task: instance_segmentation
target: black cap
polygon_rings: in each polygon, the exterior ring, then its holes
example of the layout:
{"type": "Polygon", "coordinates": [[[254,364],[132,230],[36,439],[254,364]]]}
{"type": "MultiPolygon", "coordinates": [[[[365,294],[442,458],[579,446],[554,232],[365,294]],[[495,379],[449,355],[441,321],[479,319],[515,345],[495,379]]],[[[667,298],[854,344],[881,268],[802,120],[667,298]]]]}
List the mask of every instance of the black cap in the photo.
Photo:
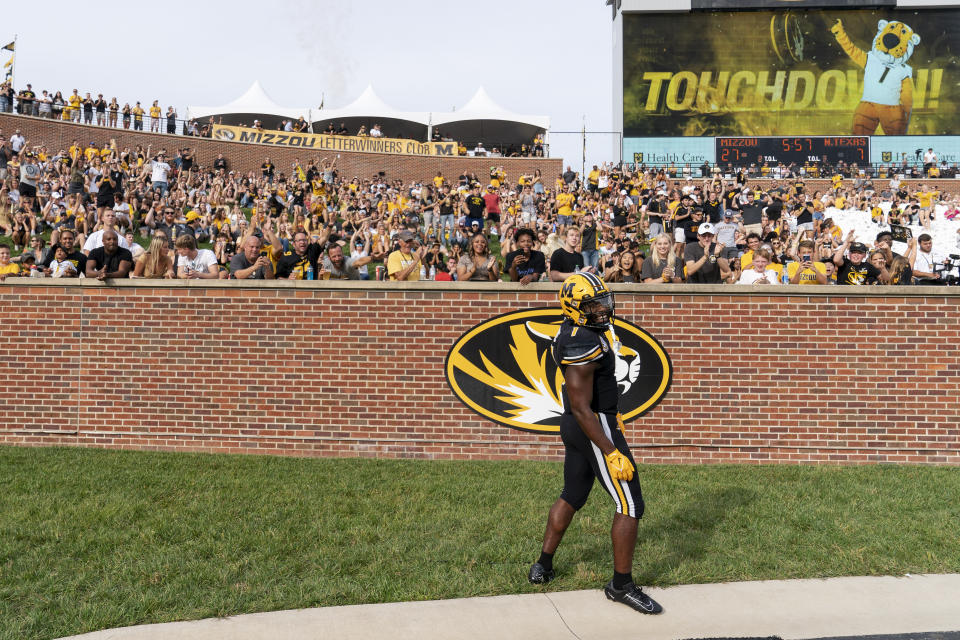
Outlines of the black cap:
{"type": "Polygon", "coordinates": [[[865,244],[859,242],[855,242],[850,245],[849,250],[852,253],[867,253],[867,248],[865,244]]]}

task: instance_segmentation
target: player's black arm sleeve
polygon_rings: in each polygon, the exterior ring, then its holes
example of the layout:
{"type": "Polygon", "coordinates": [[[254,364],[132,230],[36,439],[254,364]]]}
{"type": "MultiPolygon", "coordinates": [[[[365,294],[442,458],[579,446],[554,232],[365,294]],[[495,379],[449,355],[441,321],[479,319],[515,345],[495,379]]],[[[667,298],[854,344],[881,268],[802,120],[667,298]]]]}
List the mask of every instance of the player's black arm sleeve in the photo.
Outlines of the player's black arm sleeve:
{"type": "Polygon", "coordinates": [[[600,449],[604,456],[617,449],[604,432],[596,415],[591,409],[594,373],[597,366],[596,362],[583,365],[567,367],[564,372],[566,392],[570,403],[572,412],[584,434],[600,449]]]}

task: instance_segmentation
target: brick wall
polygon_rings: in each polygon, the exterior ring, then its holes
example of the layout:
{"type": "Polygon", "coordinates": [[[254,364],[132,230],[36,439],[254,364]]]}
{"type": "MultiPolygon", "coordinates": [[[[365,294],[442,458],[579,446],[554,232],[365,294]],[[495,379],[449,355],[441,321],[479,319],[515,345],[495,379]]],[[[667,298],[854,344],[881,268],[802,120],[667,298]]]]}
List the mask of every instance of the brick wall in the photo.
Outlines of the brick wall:
{"type": "MultiPolygon", "coordinates": [[[[335,152],[318,152],[253,144],[116,129],[0,113],[0,129],[8,136],[19,128],[31,144],[44,144],[53,153],[69,147],[74,139],[85,145],[92,141],[102,144],[114,138],[120,148],[152,145],[154,150],[165,148],[174,156],[176,149],[189,146],[197,148],[199,164],[209,166],[220,152],[228,159],[231,169],[242,171],[259,170],[264,158],[269,156],[277,167],[289,175],[292,162],[298,158],[304,163],[312,157],[334,156],[335,152]]],[[[432,178],[439,170],[450,180],[465,171],[474,172],[480,177],[489,176],[490,165],[503,165],[509,180],[514,181],[524,173],[533,173],[536,168],[551,181],[562,171],[562,159],[538,158],[505,158],[429,157],[353,152],[343,152],[337,163],[341,175],[350,178],[355,175],[364,179],[383,170],[390,179],[419,180],[432,178]]]]}
{"type": "MultiPolygon", "coordinates": [[[[287,283],[255,288],[234,280],[214,284],[134,281],[114,284],[9,279],[0,285],[0,376],[3,380],[0,443],[302,455],[486,459],[561,459],[557,437],[515,431],[487,422],[465,408],[448,389],[441,369],[449,347],[468,327],[508,310],[554,305],[556,285],[538,284],[521,291],[494,285],[287,283]]],[[[771,295],[748,288],[616,285],[619,313],[652,333],[667,349],[674,367],[672,388],[653,410],[628,425],[628,439],[643,462],[715,463],[719,462],[864,464],[881,462],[960,464],[960,411],[955,382],[960,376],[960,296],[951,289],[803,287],[771,295]]]]}

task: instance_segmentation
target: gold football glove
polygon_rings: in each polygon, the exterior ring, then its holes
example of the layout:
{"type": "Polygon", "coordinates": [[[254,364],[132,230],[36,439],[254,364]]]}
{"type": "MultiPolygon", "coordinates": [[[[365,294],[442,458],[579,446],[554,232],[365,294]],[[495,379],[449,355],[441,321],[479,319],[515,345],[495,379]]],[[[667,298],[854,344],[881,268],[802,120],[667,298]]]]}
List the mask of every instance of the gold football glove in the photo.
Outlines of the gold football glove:
{"type": "Polygon", "coordinates": [[[630,481],[633,476],[635,468],[629,459],[616,449],[609,454],[605,456],[607,466],[611,476],[615,480],[623,480],[630,481]]]}

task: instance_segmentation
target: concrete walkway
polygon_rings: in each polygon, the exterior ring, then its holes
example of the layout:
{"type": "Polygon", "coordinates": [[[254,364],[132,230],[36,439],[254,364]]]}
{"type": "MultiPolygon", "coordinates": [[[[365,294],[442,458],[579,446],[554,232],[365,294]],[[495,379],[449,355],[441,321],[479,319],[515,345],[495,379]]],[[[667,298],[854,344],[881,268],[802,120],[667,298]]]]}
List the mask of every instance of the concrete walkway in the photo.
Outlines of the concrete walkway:
{"type": "Polygon", "coordinates": [[[367,640],[385,638],[393,640],[487,640],[491,639],[672,640],[695,638],[780,636],[786,640],[846,636],[960,631],[960,574],[893,577],[860,577],[690,585],[650,590],[650,594],[664,606],[664,613],[655,617],[639,614],[623,605],[607,601],[601,590],[558,592],[434,601],[345,606],[251,614],[228,618],[128,627],[70,637],[85,640],[312,640],[367,640]]]}

